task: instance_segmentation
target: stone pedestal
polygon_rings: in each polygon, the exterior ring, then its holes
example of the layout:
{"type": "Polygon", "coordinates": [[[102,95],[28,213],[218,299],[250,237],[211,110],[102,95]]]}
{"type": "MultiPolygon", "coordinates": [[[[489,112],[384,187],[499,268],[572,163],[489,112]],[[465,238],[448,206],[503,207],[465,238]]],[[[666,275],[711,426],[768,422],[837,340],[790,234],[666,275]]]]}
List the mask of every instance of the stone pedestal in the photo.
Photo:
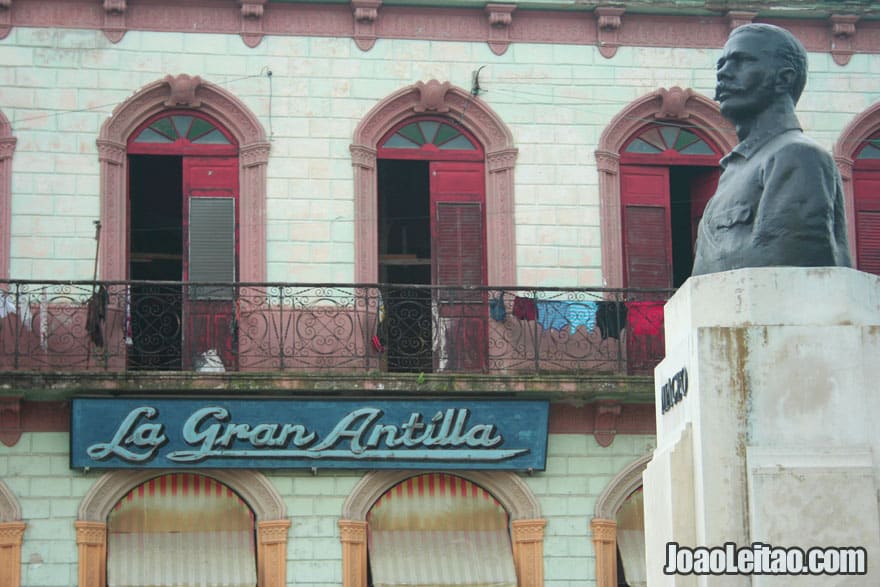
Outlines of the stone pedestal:
{"type": "Polygon", "coordinates": [[[644,476],[648,587],[691,585],[731,586],[760,585],[880,585],[880,516],[877,509],[880,484],[880,278],[847,268],[777,268],[746,269],[690,278],[668,303],[665,310],[667,356],[654,372],[657,413],[657,448],[644,476]],[[724,547],[725,543],[751,548],[754,542],[777,547],[864,547],[868,558],[867,576],[667,575],[664,571],[670,541],[689,547],[724,547]]]}

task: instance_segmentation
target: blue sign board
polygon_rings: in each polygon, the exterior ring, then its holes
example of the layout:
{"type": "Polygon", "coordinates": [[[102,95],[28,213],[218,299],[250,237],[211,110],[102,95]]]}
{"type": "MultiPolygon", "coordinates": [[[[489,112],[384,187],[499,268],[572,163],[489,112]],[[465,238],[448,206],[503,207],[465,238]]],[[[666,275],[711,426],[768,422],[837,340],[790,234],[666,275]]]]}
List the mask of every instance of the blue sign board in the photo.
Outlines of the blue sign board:
{"type": "Polygon", "coordinates": [[[78,398],[71,403],[71,468],[345,468],[545,470],[549,406],[547,401],[413,400],[289,400],[78,398]]]}

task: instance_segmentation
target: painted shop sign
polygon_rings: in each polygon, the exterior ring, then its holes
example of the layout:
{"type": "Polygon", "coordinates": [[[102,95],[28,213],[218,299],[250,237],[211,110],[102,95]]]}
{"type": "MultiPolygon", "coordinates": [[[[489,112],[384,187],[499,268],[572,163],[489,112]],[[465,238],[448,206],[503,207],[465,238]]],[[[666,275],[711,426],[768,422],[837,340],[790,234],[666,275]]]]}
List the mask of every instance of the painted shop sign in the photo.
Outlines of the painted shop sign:
{"type": "Polygon", "coordinates": [[[546,401],[345,400],[331,401],[307,400],[156,399],[74,398],[71,411],[71,468],[376,468],[545,470],[549,405],[546,401]]]}

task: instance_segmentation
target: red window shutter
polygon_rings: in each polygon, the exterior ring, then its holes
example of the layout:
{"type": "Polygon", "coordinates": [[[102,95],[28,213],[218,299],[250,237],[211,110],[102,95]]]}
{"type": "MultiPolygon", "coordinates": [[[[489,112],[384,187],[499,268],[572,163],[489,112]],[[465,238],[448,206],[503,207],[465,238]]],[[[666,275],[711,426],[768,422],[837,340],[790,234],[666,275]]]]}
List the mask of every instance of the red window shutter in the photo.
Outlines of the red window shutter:
{"type": "Polygon", "coordinates": [[[621,166],[621,194],[623,219],[623,238],[626,288],[668,288],[672,286],[672,256],[670,226],[669,176],[667,167],[621,166]]]}
{"type": "Polygon", "coordinates": [[[432,242],[433,282],[438,285],[485,285],[485,269],[484,188],[484,167],[483,163],[461,162],[432,162],[430,167],[431,179],[432,242]]]}
{"type": "Polygon", "coordinates": [[[857,169],[854,174],[855,224],[855,235],[856,265],[859,270],[880,275],[880,170],[857,169]]]}

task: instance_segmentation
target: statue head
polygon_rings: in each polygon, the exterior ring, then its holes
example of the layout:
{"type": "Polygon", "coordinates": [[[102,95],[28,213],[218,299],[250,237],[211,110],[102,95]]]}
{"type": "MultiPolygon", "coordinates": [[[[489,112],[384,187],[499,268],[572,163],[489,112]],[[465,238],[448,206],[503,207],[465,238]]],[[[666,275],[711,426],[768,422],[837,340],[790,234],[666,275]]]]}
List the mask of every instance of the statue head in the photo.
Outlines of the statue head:
{"type": "Polygon", "coordinates": [[[806,83],[807,65],[806,50],[797,38],[785,29],[773,25],[753,23],[738,27],[731,32],[717,65],[716,100],[720,102],[722,113],[725,117],[735,120],[756,115],[779,100],[790,100],[792,110],[799,99],[806,83]]]}

